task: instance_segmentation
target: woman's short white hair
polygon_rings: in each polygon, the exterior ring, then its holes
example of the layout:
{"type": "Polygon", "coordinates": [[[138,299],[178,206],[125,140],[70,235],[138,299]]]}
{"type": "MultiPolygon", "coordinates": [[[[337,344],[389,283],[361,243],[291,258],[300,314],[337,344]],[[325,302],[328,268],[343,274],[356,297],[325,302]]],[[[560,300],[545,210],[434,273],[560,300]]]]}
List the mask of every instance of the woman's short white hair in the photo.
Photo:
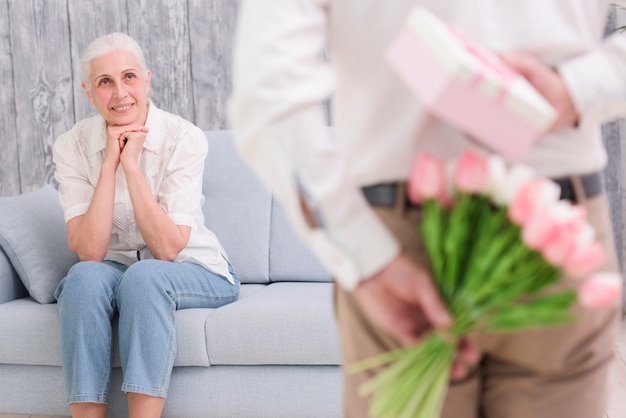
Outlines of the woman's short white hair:
{"type": "Polygon", "coordinates": [[[144,55],[142,49],[136,41],[128,35],[120,32],[114,32],[102,36],[94,40],[85,50],[80,59],[80,63],[83,74],[83,81],[90,87],[91,62],[96,59],[114,50],[123,49],[133,54],[136,58],[142,72],[145,77],[147,74],[147,69],[144,55]]]}

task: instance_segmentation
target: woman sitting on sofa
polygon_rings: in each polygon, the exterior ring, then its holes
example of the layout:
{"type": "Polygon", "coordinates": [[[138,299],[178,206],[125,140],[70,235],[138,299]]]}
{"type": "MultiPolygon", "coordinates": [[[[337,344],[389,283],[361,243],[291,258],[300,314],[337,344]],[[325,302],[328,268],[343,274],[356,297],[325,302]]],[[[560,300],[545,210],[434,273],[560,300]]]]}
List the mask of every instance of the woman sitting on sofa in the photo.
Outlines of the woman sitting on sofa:
{"type": "Polygon", "coordinates": [[[77,253],[81,261],[71,268],[56,290],[60,326],[63,367],[72,416],[106,417],[111,367],[112,319],[119,313],[119,346],[124,378],[121,389],[127,393],[130,417],[159,417],[164,406],[176,352],[174,310],[189,308],[214,308],[235,301],[239,292],[239,283],[216,236],[205,227],[203,214],[202,175],[208,145],[204,133],[190,122],[157,108],[148,98],[151,72],[147,70],[142,49],[133,39],[123,33],[111,33],[97,39],[87,47],[80,61],[84,75],[82,88],[100,115],[80,121],[55,141],[54,152],[60,200],[64,211],[70,248],[77,253]]]}

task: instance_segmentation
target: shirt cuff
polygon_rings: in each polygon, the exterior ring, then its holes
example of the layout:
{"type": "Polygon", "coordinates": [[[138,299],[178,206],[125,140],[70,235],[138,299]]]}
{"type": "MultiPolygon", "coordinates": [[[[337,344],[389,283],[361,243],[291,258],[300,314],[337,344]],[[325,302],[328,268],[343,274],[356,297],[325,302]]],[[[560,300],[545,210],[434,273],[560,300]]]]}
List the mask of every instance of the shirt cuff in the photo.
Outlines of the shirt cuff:
{"type": "Polygon", "coordinates": [[[179,213],[177,214],[168,214],[169,218],[177,225],[187,226],[192,228],[196,226],[196,223],[193,216],[188,214],[179,213]]]}
{"type": "Polygon", "coordinates": [[[308,240],[313,250],[340,286],[349,291],[354,290],[361,281],[374,275],[392,261],[400,252],[400,245],[373,211],[365,211],[352,218],[350,222],[332,230],[324,229],[318,229],[309,234],[308,240]]]}
{"type": "Polygon", "coordinates": [[[558,67],[558,71],[567,87],[573,102],[581,118],[581,124],[592,116],[594,124],[608,121],[616,117],[623,110],[623,106],[616,106],[617,103],[623,102],[626,86],[623,79],[624,65],[616,62],[616,58],[605,49],[600,49],[565,62],[558,67]]]}
{"type": "Polygon", "coordinates": [[[80,216],[85,214],[89,208],[90,203],[85,203],[77,205],[76,205],[69,208],[64,211],[64,215],[65,221],[66,223],[70,221],[72,219],[78,216],[80,216]]]}

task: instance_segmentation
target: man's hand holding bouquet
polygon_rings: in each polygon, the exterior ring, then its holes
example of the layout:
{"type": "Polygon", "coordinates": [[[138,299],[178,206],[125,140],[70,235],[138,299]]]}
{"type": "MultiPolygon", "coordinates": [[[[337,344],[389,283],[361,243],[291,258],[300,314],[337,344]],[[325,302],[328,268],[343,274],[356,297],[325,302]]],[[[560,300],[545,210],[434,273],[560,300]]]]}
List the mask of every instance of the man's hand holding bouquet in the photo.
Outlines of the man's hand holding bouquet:
{"type": "MultiPolygon", "coordinates": [[[[599,308],[614,302],[622,292],[620,274],[596,272],[603,260],[603,251],[595,240],[593,228],[587,223],[584,208],[559,199],[560,191],[557,184],[548,179],[537,177],[529,167],[518,165],[507,168],[501,158],[467,151],[455,162],[448,165],[430,155],[418,155],[408,182],[408,195],[411,200],[422,207],[421,233],[430,264],[430,274],[439,294],[425,297],[423,303],[443,301],[453,318],[425,318],[425,331],[429,325],[450,325],[445,330],[439,329],[428,331],[417,344],[385,353],[348,367],[355,372],[386,367],[361,387],[362,394],[372,396],[370,415],[377,417],[406,417],[431,418],[439,416],[449,380],[454,371],[454,362],[468,336],[475,333],[519,331],[532,328],[562,325],[576,320],[571,308],[576,301],[585,308],[599,308]],[[563,275],[581,279],[578,289],[564,289],[554,286],[563,275]]],[[[471,348],[465,357],[473,356],[471,348]]],[[[423,280],[430,279],[425,271],[423,280]]],[[[400,341],[404,346],[410,341],[400,341]]]]}

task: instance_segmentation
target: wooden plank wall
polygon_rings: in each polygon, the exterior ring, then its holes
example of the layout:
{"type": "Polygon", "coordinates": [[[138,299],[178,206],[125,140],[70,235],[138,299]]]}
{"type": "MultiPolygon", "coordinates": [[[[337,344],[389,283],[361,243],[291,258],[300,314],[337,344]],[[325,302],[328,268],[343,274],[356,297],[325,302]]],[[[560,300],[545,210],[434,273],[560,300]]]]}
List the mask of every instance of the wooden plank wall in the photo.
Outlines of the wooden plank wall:
{"type": "Polygon", "coordinates": [[[238,4],[237,0],[53,0],[0,0],[0,127],[0,196],[8,196],[35,190],[47,183],[54,184],[51,148],[55,139],[78,120],[95,113],[80,86],[82,76],[79,63],[80,54],[91,41],[102,34],[114,31],[126,32],[138,41],[144,50],[148,66],[152,70],[151,99],[160,107],[180,115],[206,130],[228,128],[225,107],[230,90],[230,54],[238,4]]]}

